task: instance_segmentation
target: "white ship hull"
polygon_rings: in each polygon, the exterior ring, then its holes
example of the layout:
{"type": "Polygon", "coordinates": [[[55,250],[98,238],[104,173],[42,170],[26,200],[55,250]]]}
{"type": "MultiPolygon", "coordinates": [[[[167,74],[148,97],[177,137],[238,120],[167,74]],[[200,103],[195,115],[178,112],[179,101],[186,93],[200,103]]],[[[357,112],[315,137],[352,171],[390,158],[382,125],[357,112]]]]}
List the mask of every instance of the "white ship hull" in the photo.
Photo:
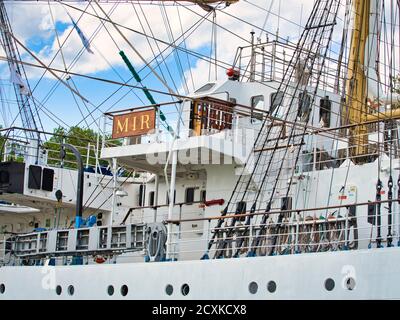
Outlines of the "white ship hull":
{"type": "Polygon", "coordinates": [[[1,267],[0,272],[0,283],[4,285],[4,293],[0,295],[0,299],[162,299],[212,299],[345,299],[400,299],[400,247],[388,248],[351,251],[332,252],[248,258],[148,263],[133,263],[75,266],[39,267],[1,267]],[[267,290],[269,281],[275,281],[276,291],[272,293],[267,290]],[[334,281],[334,287],[330,292],[326,288],[327,278],[334,281]],[[253,294],[249,291],[252,282],[257,283],[257,292],[253,294]],[[185,297],[182,293],[182,287],[185,283],[189,286],[189,292],[185,297]],[[172,285],[174,292],[170,295],[165,294],[167,285],[172,285]],[[128,288],[126,296],[121,295],[121,288],[124,284],[128,288]],[[108,288],[111,284],[114,288],[114,295],[108,295],[108,288]],[[74,286],[73,296],[69,294],[68,286],[74,286]],[[60,296],[56,292],[56,286],[61,286],[62,290],[60,296]]]}

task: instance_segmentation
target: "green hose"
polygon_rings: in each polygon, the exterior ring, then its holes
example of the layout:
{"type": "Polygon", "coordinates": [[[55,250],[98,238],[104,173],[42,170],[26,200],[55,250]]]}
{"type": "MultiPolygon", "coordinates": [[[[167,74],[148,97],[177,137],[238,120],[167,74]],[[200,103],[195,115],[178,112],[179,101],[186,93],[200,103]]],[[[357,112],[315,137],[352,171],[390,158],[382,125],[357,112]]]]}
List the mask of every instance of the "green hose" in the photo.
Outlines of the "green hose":
{"type": "MultiPolygon", "coordinates": [[[[142,85],[142,90],[147,98],[150,102],[151,104],[155,105],[157,104],[153,97],[147,88],[141,84],[143,83],[139,75],[123,51],[121,50],[119,53],[125,63],[135,79],[140,85],[142,85]]],[[[169,126],[166,120],[166,118],[162,111],[158,108],[159,113],[159,117],[165,124],[168,131],[173,135],[174,131],[173,131],[172,127],[169,126]]]]}

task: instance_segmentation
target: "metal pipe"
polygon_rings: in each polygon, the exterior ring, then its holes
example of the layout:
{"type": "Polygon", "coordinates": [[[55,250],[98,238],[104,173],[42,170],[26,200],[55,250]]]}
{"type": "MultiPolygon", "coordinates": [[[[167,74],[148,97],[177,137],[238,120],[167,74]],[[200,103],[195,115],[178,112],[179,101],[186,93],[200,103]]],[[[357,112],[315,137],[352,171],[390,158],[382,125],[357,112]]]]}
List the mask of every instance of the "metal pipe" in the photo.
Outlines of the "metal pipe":
{"type": "Polygon", "coordinates": [[[155,176],[155,188],[154,197],[154,201],[153,206],[154,204],[154,222],[158,221],[157,220],[157,208],[158,202],[159,184],[159,176],[157,173],[155,176]]]}
{"type": "Polygon", "coordinates": [[[76,203],[76,209],[75,228],[80,228],[82,224],[83,220],[82,217],[82,213],[83,203],[82,205],[83,197],[83,193],[84,173],[84,169],[82,157],[79,151],[73,146],[69,144],[63,143],[61,145],[61,158],[63,161],[66,155],[65,148],[66,148],[72,151],[76,158],[78,170],[77,194],[76,203]]]}
{"type": "Polygon", "coordinates": [[[251,33],[250,31],[251,37],[251,52],[250,69],[250,82],[254,82],[255,80],[255,57],[254,40],[254,36],[255,32],[253,30],[251,33]]]}
{"type": "Polygon", "coordinates": [[[114,219],[115,210],[116,204],[116,193],[117,175],[117,158],[112,158],[112,162],[113,180],[113,184],[112,203],[112,208],[110,220],[110,225],[113,225],[114,219]]]}
{"type": "Polygon", "coordinates": [[[86,168],[89,168],[89,164],[90,150],[91,145],[92,144],[88,143],[87,150],[87,155],[86,164],[86,168]]]}
{"type": "MultiPolygon", "coordinates": [[[[173,211],[174,205],[176,176],[177,158],[177,150],[173,150],[172,153],[172,160],[171,167],[172,165],[170,185],[169,200],[168,221],[171,221],[173,216],[173,211]]],[[[171,252],[171,238],[172,224],[168,222],[168,238],[166,254],[168,259],[171,252]]]]}

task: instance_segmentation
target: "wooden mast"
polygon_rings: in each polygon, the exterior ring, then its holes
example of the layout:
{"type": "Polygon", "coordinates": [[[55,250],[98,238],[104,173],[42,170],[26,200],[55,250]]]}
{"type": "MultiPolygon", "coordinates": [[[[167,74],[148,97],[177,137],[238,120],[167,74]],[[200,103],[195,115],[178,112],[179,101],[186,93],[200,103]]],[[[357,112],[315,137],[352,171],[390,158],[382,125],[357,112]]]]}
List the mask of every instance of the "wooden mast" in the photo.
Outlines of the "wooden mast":
{"type": "Polygon", "coordinates": [[[366,119],[368,112],[367,99],[367,81],[364,68],[366,60],[365,53],[366,44],[369,32],[369,22],[370,0],[353,0],[354,19],[354,23],[351,40],[348,74],[346,86],[346,100],[342,114],[344,118],[343,124],[360,124],[349,128],[349,153],[354,163],[364,163],[367,159],[361,155],[368,155],[368,133],[367,126],[362,124],[366,119]]]}

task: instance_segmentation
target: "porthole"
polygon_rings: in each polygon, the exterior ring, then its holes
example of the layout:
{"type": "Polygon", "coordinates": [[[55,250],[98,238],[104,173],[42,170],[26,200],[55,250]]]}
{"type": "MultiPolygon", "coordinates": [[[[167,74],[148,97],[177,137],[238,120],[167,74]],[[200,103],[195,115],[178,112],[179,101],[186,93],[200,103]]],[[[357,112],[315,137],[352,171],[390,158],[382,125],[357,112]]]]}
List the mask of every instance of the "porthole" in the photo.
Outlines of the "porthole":
{"type": "Polygon", "coordinates": [[[270,293],[274,293],[276,290],[277,286],[275,281],[269,281],[267,285],[267,288],[270,293]]]}
{"type": "Polygon", "coordinates": [[[335,281],[333,279],[329,278],[325,280],[325,289],[328,291],[332,291],[334,289],[335,285],[335,281]]]}
{"type": "Polygon", "coordinates": [[[168,284],[165,289],[165,291],[167,295],[171,296],[173,292],[173,286],[169,284],[168,284]]]}
{"type": "Polygon", "coordinates": [[[347,289],[351,291],[352,289],[353,291],[356,285],[355,279],[351,277],[347,278],[347,279],[345,283],[347,289]]]}
{"type": "Polygon", "coordinates": [[[68,287],[68,293],[70,296],[74,295],[74,287],[75,286],[71,285],[69,286],[68,287]]]}
{"type": "Polygon", "coordinates": [[[249,285],[248,289],[251,294],[256,294],[258,290],[258,284],[255,282],[251,282],[249,285]]]}
{"type": "Polygon", "coordinates": [[[114,293],[114,287],[111,285],[109,285],[107,289],[107,292],[109,296],[112,296],[114,293]]]}
{"type": "Polygon", "coordinates": [[[122,296],[126,296],[128,293],[128,289],[127,285],[123,285],[121,288],[121,294],[122,296]]]}
{"type": "Polygon", "coordinates": [[[61,295],[62,291],[62,287],[59,285],[57,285],[56,289],[56,293],[57,295],[61,295]]]}
{"type": "Polygon", "coordinates": [[[5,292],[5,285],[4,284],[0,284],[0,294],[4,294],[5,292]]]}
{"type": "Polygon", "coordinates": [[[183,284],[181,288],[181,292],[183,296],[187,296],[189,294],[190,288],[188,284],[183,284]]]}

